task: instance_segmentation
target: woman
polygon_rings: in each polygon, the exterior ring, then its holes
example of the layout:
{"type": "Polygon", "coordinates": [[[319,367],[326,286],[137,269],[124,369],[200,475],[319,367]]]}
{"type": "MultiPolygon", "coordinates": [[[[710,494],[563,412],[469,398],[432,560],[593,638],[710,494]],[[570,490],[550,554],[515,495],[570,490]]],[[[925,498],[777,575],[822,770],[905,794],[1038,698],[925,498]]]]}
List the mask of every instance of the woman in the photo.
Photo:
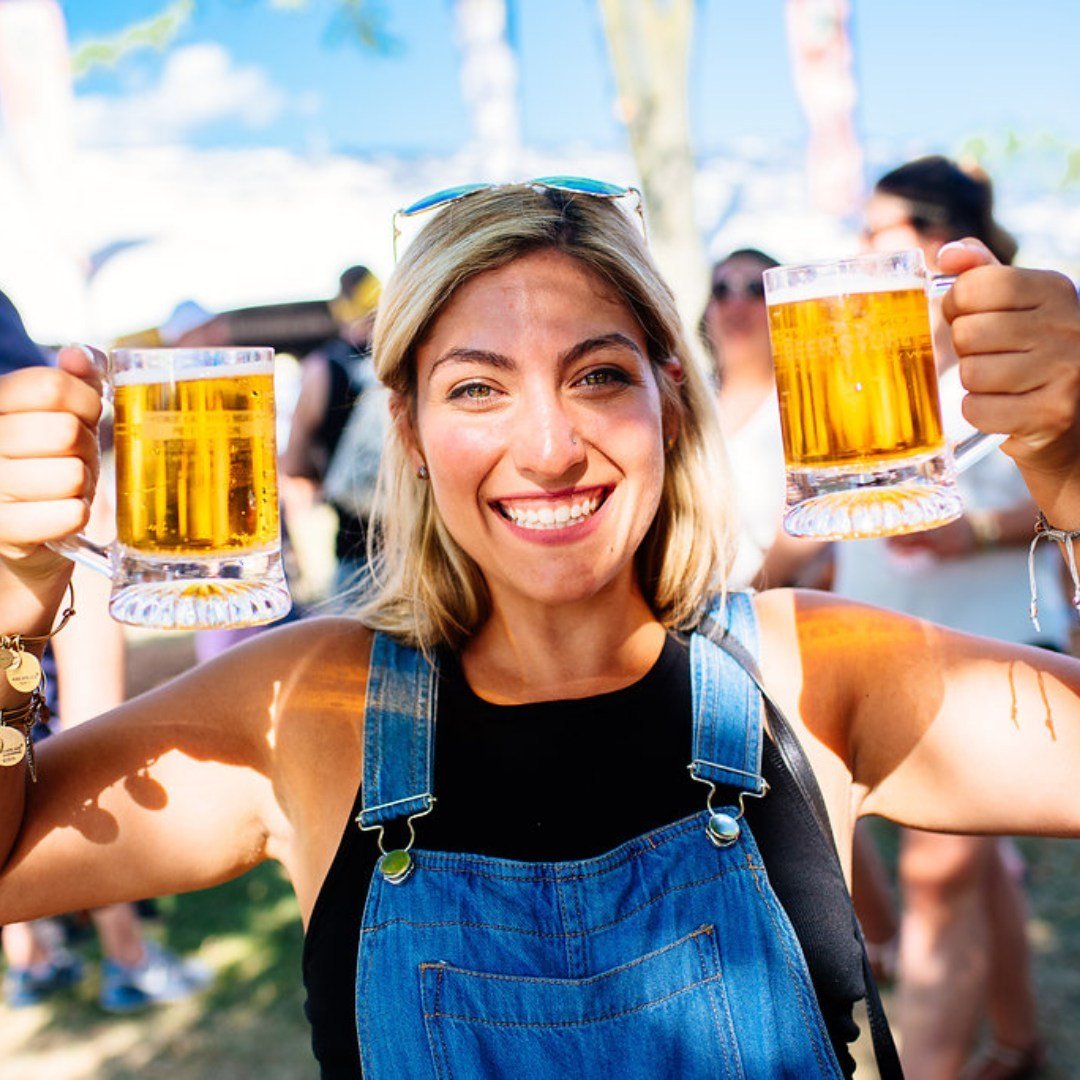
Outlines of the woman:
{"type": "MultiPolygon", "coordinates": [[[[728,557],[719,437],[708,388],[689,360],[671,295],[658,278],[634,224],[613,202],[534,183],[476,191],[435,213],[407,252],[384,292],[374,341],[378,373],[393,393],[395,428],[384,459],[384,564],[362,620],[314,620],[262,635],[187,676],[43,746],[35,788],[13,767],[0,776],[0,921],[149,893],[207,887],[273,857],[289,872],[307,928],[305,970],[316,1049],[326,1074],[380,1076],[561,1075],[617,1068],[624,1076],[850,1076],[853,933],[826,845],[760,728],[760,697],[738,664],[704,634],[684,635],[707,614],[760,656],[765,684],[804,743],[843,853],[859,813],[877,813],[923,827],[1080,833],[1074,766],[1080,755],[1080,664],[1067,658],[968,637],[821,594],[778,591],[716,603],[728,557]]],[[[1080,526],[1077,405],[1080,390],[1080,319],[1074,293],[1058,275],[1000,269],[980,245],[955,246],[941,260],[962,277],[947,301],[972,386],[971,417],[1013,435],[1010,445],[1047,517],[1063,528],[1080,526]],[[1002,359],[999,346],[1016,338],[1033,350],[1002,359]]],[[[96,464],[92,436],[99,405],[85,357],[68,350],[66,375],[10,376],[0,395],[0,623],[5,633],[46,634],[63,595],[69,567],[42,544],[79,528],[96,464]]]]}
{"type": "MultiPolygon", "coordinates": [[[[1026,902],[1014,868],[1017,860],[1008,842],[992,838],[904,832],[898,871],[903,902],[899,950],[897,1017],[903,1031],[903,1060],[911,1075],[932,1080],[954,1078],[968,1060],[984,1014],[989,1016],[992,1045],[964,1072],[967,1080],[1008,1080],[1026,1075],[1043,1059],[1026,937],[1026,902]]],[[[837,546],[835,589],[844,596],[919,616],[961,631],[1064,650],[1068,647],[1068,613],[1058,578],[1060,559],[1048,546],[1035,554],[1040,626],[1037,633],[1028,616],[1027,559],[1036,509],[1015,466],[1004,453],[994,452],[959,477],[966,514],[943,528],[890,539],[837,546]]],[[[1011,263],[1018,245],[995,221],[991,186],[985,175],[969,173],[944,157],[934,156],[910,161],[880,178],[866,208],[866,245],[877,252],[920,248],[932,273],[940,272],[938,258],[943,245],[968,235],[980,239],[1002,263],[1011,263]]],[[[951,438],[961,439],[972,431],[961,415],[961,371],[944,325],[936,345],[945,426],[951,438]]],[[[860,917],[872,917],[869,905],[859,904],[860,917]]]]}
{"type": "Polygon", "coordinates": [[[781,527],[785,490],[783,449],[762,273],[780,263],[757,248],[736,249],[713,265],[709,299],[701,320],[701,335],[713,359],[720,418],[731,469],[733,496],[741,523],[738,548],[728,579],[729,588],[742,588],[752,585],[759,588],[824,582],[829,575],[828,546],[789,536],[781,527]]]}

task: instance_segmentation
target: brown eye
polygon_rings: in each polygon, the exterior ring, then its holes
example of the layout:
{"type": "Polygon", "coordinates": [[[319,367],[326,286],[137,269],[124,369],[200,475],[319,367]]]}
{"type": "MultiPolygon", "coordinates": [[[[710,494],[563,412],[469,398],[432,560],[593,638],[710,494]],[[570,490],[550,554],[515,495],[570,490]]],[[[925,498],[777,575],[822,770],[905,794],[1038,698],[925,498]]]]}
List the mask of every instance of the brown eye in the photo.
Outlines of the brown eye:
{"type": "Polygon", "coordinates": [[[600,368],[588,372],[577,381],[579,385],[594,387],[606,386],[613,384],[627,384],[630,380],[625,372],[617,368],[600,368]]]}
{"type": "Polygon", "coordinates": [[[471,382],[454,388],[448,396],[453,399],[485,400],[493,396],[493,388],[483,383],[471,382]]]}

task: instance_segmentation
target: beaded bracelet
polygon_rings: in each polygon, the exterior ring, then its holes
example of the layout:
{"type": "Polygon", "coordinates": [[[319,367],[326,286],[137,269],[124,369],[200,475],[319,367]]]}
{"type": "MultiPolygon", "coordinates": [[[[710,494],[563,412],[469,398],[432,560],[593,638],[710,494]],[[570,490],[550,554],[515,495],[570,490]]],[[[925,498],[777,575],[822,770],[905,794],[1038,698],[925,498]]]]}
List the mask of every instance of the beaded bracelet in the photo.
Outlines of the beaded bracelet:
{"type": "Polygon", "coordinates": [[[1080,579],[1073,542],[1080,539],[1080,530],[1061,530],[1050,525],[1041,509],[1037,516],[1034,528],[1035,534],[1029,549],[1028,568],[1031,600],[1030,611],[1030,618],[1037,632],[1042,632],[1038,617],[1036,576],[1035,571],[1035,552],[1039,541],[1045,539],[1056,541],[1062,548],[1073,586],[1072,605],[1080,613],[1080,579]]]}

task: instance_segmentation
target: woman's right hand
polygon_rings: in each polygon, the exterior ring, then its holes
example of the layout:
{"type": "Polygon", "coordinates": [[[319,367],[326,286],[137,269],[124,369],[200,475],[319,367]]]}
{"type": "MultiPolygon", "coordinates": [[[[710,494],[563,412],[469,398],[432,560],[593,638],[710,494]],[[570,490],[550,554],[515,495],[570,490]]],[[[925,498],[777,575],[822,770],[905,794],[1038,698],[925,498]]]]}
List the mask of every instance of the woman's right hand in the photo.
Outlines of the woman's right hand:
{"type": "Polygon", "coordinates": [[[86,526],[100,466],[96,427],[101,414],[101,365],[83,346],[61,349],[57,368],[44,366],[21,369],[0,378],[0,560],[20,578],[27,581],[51,576],[70,563],[43,545],[66,536],[86,526]]]}

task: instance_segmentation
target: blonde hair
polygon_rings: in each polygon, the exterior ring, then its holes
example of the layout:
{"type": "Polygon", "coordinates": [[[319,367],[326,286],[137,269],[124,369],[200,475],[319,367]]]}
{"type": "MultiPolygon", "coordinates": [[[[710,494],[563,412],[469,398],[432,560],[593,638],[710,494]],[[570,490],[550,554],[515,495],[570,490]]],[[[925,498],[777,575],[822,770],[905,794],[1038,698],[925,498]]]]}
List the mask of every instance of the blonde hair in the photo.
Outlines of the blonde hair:
{"type": "Polygon", "coordinates": [[[384,450],[370,536],[371,583],[356,614],[368,625],[421,648],[457,647],[483,624],[491,608],[483,572],[447,531],[427,483],[416,476],[399,428],[416,417],[416,349],[459,285],[535,250],[554,249],[572,257],[599,277],[637,318],[646,339],[665,414],[678,436],[668,452],[659,509],[636,555],[639,584],[655,615],[670,628],[689,628],[699,619],[705,600],[723,589],[734,546],[729,510],[727,468],[712,395],[686,343],[673,296],[653,265],[641,234],[625,213],[607,200],[524,185],[506,185],[484,190],[443,208],[416,236],[385,287],[375,323],[373,353],[377,376],[392,390],[398,415],[384,450]],[[678,380],[664,362],[678,360],[683,376],[678,380]]]}

